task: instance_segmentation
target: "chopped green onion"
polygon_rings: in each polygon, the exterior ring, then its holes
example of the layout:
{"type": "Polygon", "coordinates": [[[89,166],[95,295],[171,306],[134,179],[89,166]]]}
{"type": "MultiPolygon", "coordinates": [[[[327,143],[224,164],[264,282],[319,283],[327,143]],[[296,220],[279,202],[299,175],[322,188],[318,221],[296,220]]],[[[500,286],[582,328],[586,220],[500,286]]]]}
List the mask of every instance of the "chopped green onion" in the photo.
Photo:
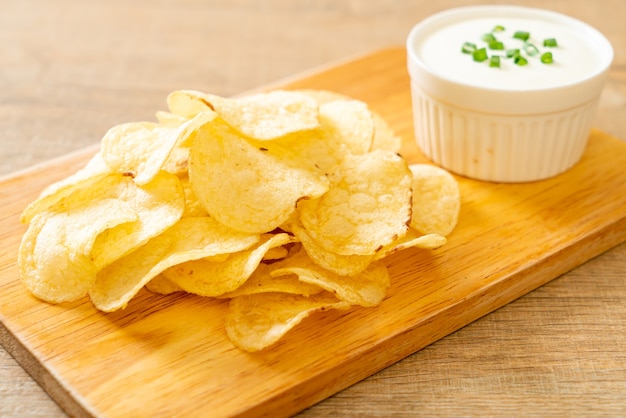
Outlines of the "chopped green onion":
{"type": "Polygon", "coordinates": [[[545,52],[545,53],[541,55],[540,59],[542,63],[547,64],[551,64],[553,61],[553,57],[551,52],[545,52]]]}
{"type": "Polygon", "coordinates": [[[520,55],[520,49],[510,49],[506,51],[506,56],[509,58],[513,58],[520,55]]]}
{"type": "Polygon", "coordinates": [[[556,47],[558,46],[557,42],[555,38],[549,38],[544,40],[543,45],[546,47],[556,47]]]}
{"type": "Polygon", "coordinates": [[[489,66],[491,67],[495,67],[499,68],[500,66],[500,56],[495,55],[490,58],[489,66]]]}
{"type": "Polygon", "coordinates": [[[481,48],[476,50],[472,53],[473,55],[473,60],[477,62],[482,62],[488,59],[488,55],[486,50],[485,48],[481,48]]]}
{"type": "Polygon", "coordinates": [[[469,42],[465,42],[462,47],[462,52],[468,54],[469,54],[473,53],[476,49],[477,48],[475,44],[469,42]]]}
{"type": "Polygon", "coordinates": [[[492,50],[504,50],[504,45],[502,42],[498,41],[493,41],[489,42],[489,48],[492,50]]]}
{"type": "Polygon", "coordinates": [[[497,40],[494,35],[490,33],[487,33],[483,35],[481,39],[486,42],[489,43],[497,40]]]}
{"type": "Polygon", "coordinates": [[[539,52],[538,48],[533,44],[531,43],[525,43],[524,48],[525,52],[530,56],[534,56],[538,54],[539,52]]]}
{"type": "Polygon", "coordinates": [[[505,30],[505,27],[501,25],[498,25],[493,28],[492,33],[501,32],[505,30]]]}
{"type": "Polygon", "coordinates": [[[529,32],[522,31],[518,31],[514,33],[513,38],[520,39],[524,41],[526,41],[528,40],[530,36],[529,32]]]}
{"type": "Polygon", "coordinates": [[[514,57],[514,63],[520,66],[524,66],[528,64],[528,62],[523,56],[519,55],[518,55],[514,57]]]}

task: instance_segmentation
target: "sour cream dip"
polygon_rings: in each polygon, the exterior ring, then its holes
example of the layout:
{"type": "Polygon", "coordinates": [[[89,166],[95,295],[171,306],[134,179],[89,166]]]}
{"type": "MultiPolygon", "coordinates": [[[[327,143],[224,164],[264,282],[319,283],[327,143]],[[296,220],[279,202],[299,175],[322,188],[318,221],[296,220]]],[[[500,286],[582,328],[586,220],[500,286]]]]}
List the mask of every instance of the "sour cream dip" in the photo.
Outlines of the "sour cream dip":
{"type": "Polygon", "coordinates": [[[517,6],[487,5],[449,9],[418,22],[407,36],[407,67],[410,78],[416,141],[426,157],[455,173],[481,180],[504,182],[523,182],[540,180],[559,174],[572,167],[582,157],[613,56],[612,45],[598,30],[579,20],[553,11],[517,6]],[[488,58],[483,60],[463,48],[469,42],[475,50],[484,48],[488,58]],[[489,34],[503,45],[494,49],[485,36],[489,34]],[[546,52],[552,53],[552,62],[542,62],[541,57],[546,52]],[[499,65],[490,65],[492,56],[499,56],[499,65]],[[515,38],[515,32],[525,32],[529,37],[515,38]],[[556,40],[556,46],[544,45],[546,39],[556,40]],[[519,49],[518,58],[507,52],[519,49]]]}

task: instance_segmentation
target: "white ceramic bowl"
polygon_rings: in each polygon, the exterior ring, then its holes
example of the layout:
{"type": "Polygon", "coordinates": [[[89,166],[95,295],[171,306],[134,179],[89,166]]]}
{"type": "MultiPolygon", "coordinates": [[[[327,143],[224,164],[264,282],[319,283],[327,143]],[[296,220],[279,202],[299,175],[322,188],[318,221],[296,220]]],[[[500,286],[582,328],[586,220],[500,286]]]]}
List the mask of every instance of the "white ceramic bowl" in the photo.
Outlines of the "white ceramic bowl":
{"type": "MultiPolygon", "coordinates": [[[[407,39],[407,63],[410,76],[416,141],[426,157],[452,172],[475,179],[497,182],[527,182],[545,179],[564,172],[578,162],[584,151],[613,54],[612,46],[600,32],[579,20],[547,10],[513,6],[475,6],[448,10],[432,16],[414,25],[407,39]],[[528,64],[524,66],[515,65],[512,58],[500,58],[501,68],[491,68],[487,62],[475,62],[471,55],[461,53],[463,42],[473,42],[479,48],[483,46],[482,35],[498,25],[504,26],[506,31],[493,33],[509,49],[520,48],[524,56],[524,43],[511,35],[518,30],[530,32],[532,44],[541,52],[534,56],[525,55],[528,64]],[[554,63],[544,65],[538,56],[548,51],[553,53],[554,63]],[[553,37],[559,45],[554,48],[543,47],[543,39],[553,37]]],[[[489,54],[505,55],[505,51],[488,50],[489,54]]]]}

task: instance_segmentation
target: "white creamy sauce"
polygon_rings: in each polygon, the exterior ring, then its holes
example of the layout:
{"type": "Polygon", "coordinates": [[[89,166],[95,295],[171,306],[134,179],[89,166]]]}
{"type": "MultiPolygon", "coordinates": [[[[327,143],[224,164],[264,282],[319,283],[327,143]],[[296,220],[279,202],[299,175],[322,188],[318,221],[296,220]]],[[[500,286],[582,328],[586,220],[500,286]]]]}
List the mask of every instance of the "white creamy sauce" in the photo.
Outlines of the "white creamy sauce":
{"type": "Polygon", "coordinates": [[[579,33],[569,27],[547,20],[523,18],[475,18],[435,29],[418,41],[417,53],[426,66],[439,75],[454,81],[489,88],[513,90],[538,89],[561,86],[581,80],[598,70],[600,65],[597,54],[584,33],[579,33]],[[525,66],[516,65],[511,58],[506,58],[506,50],[516,48],[523,49],[524,42],[512,36],[517,30],[531,33],[528,41],[539,49],[539,54],[531,57],[523,53],[528,62],[525,66]],[[471,54],[462,53],[461,48],[465,42],[475,43],[478,48],[486,47],[489,55],[501,55],[500,68],[489,67],[489,60],[482,62],[474,61],[471,54]],[[490,50],[485,42],[481,39],[484,34],[491,32],[496,25],[504,26],[505,31],[493,33],[495,37],[504,43],[505,50],[490,50]],[[541,53],[552,51],[553,63],[545,64],[540,61],[541,53]],[[559,46],[551,48],[543,47],[543,41],[548,38],[555,38],[559,46]]]}

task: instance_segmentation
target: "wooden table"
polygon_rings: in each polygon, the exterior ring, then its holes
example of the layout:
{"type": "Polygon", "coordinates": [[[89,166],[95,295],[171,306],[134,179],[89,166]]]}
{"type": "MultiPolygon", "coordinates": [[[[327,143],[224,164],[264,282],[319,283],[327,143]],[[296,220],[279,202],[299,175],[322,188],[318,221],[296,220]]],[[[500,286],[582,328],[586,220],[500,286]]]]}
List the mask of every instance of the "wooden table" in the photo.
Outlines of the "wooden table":
{"type": "MultiPolygon", "coordinates": [[[[377,1],[319,0],[300,2],[281,0],[258,2],[252,0],[174,1],[138,0],[134,1],[0,0],[0,176],[96,143],[108,128],[122,122],[153,118],[154,110],[163,108],[166,93],[179,88],[192,88],[222,95],[233,95],[318,66],[391,45],[402,45],[412,24],[441,9],[494,1],[447,0],[377,1]]],[[[525,414],[565,416],[626,415],[626,244],[622,244],[529,294],[307,410],[300,416],[504,416],[525,414]]],[[[626,0],[542,0],[508,1],[515,4],[542,7],[570,14],[599,28],[614,45],[615,59],[594,126],[626,140],[626,0]]],[[[61,417],[66,415],[4,349],[0,348],[0,417],[34,416],[61,417]]]]}

